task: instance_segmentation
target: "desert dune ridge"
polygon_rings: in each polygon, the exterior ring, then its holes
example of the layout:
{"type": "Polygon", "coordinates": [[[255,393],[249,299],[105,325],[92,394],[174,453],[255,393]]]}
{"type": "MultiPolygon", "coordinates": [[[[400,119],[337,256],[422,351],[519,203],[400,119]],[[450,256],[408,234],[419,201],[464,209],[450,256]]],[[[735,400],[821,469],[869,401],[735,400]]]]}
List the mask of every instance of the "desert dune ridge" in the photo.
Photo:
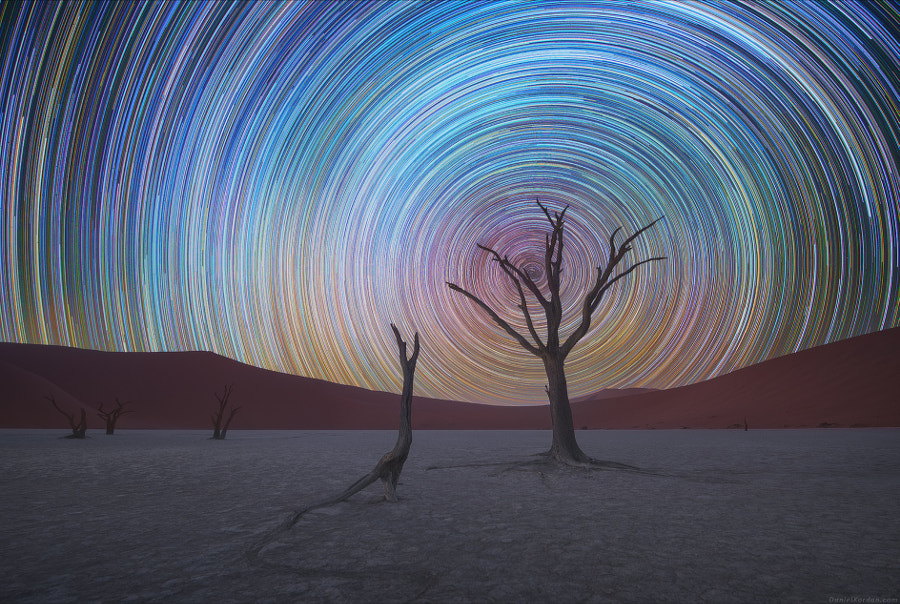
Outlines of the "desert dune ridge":
{"type": "MultiPolygon", "coordinates": [[[[51,393],[72,411],[87,408],[89,429],[98,430],[102,424],[93,411],[101,401],[111,408],[115,398],[132,402],[134,413],[122,418],[120,428],[196,429],[211,427],[209,417],[226,385],[233,384],[232,404],[243,407],[231,427],[235,429],[395,429],[398,421],[398,395],[269,371],[205,352],[116,353],[47,346],[0,343],[0,377],[7,386],[0,394],[0,428],[66,428],[66,420],[43,398],[51,393]]],[[[607,390],[574,399],[572,409],[576,428],[597,429],[743,428],[745,419],[750,428],[899,427],[900,415],[897,394],[900,389],[900,328],[894,328],[794,353],[695,384],[655,392],[643,389],[607,390]]],[[[412,408],[413,429],[550,429],[548,405],[500,406],[415,397],[412,408]]]]}
{"type": "Polygon", "coordinates": [[[9,602],[145,601],[514,602],[678,602],[819,601],[847,597],[896,598],[900,592],[900,474],[900,432],[892,430],[590,431],[578,435],[590,456],[641,467],[644,473],[548,467],[541,472],[515,465],[549,446],[550,434],[544,431],[417,431],[398,489],[399,503],[377,503],[381,490],[376,484],[347,502],[312,512],[263,552],[257,565],[243,558],[247,547],[296,509],[338,491],[369,470],[397,436],[394,431],[232,431],[226,441],[209,441],[207,431],[122,431],[114,436],[97,435],[81,441],[61,439],[56,430],[0,430],[0,511],[4,518],[4,537],[0,544],[0,601],[9,602]]]}

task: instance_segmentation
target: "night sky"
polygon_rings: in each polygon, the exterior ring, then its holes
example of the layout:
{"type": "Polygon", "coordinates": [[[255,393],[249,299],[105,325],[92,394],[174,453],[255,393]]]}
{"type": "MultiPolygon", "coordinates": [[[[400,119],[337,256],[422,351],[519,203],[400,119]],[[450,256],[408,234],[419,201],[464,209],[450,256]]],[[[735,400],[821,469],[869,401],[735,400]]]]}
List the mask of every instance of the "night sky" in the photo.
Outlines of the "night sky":
{"type": "Polygon", "coordinates": [[[514,288],[476,243],[491,246],[526,266],[540,260],[548,224],[534,200],[558,210],[569,204],[563,290],[568,335],[613,227],[631,233],[662,215],[665,219],[637,240],[631,260],[664,254],[669,259],[642,267],[611,290],[566,366],[573,397],[608,387],[669,387],[698,381],[776,356],[900,324],[900,40],[900,12],[885,2],[783,5],[669,2],[513,2],[360,3],[4,2],[0,39],[0,340],[122,351],[208,350],[261,367],[375,389],[398,391],[400,374],[390,322],[423,338],[416,394],[485,402],[545,402],[543,367],[469,301],[446,288],[450,280],[480,295],[524,330],[514,288]]]}

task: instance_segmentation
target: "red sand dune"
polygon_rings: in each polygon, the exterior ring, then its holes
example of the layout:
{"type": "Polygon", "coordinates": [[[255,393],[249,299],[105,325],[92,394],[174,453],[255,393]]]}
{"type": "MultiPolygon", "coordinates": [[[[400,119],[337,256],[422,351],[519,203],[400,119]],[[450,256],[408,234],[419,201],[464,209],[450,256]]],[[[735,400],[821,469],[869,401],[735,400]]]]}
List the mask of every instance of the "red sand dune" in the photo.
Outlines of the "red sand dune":
{"type": "MultiPolygon", "coordinates": [[[[67,428],[67,422],[43,397],[49,394],[73,410],[80,404],[88,408],[88,430],[99,430],[103,423],[91,410],[103,401],[108,409],[116,397],[131,402],[135,412],[122,417],[119,428],[211,428],[210,416],[217,404],[213,392],[221,393],[227,383],[235,385],[231,402],[242,407],[231,429],[395,429],[400,396],[264,370],[206,352],[144,353],[112,353],[59,347],[0,343],[0,376],[5,386],[0,393],[0,428],[52,427],[67,428]]],[[[750,428],[842,426],[900,426],[900,327],[788,355],[700,383],[668,390],[627,389],[619,392],[607,390],[572,402],[576,428],[723,428],[741,426],[746,418],[750,428]]],[[[416,398],[413,405],[413,427],[419,429],[549,429],[549,413],[546,406],[506,407],[416,398]]]]}
{"type": "Polygon", "coordinates": [[[706,381],[682,387],[632,396],[625,399],[596,399],[572,405],[577,426],[611,428],[713,428],[742,427],[745,418],[750,428],[855,427],[900,427],[900,328],[894,328],[810,349],[761,363],[706,381]]]}
{"type": "Polygon", "coordinates": [[[619,389],[609,388],[584,396],[578,397],[571,399],[571,403],[576,403],[611,398],[620,398],[637,394],[642,394],[659,391],[658,389],[646,388],[627,388],[619,389]]]}

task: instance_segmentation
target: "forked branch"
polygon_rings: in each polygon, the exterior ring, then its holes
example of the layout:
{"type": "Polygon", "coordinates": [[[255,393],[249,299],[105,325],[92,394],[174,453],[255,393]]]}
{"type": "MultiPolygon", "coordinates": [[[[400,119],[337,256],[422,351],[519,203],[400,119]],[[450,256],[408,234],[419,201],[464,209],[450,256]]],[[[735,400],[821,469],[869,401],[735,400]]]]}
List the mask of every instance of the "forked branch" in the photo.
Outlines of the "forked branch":
{"type": "Polygon", "coordinates": [[[595,282],[583,299],[581,322],[560,347],[558,330],[561,323],[562,307],[560,291],[564,242],[564,220],[568,205],[560,212],[552,212],[538,200],[537,203],[552,227],[551,233],[546,236],[544,257],[548,294],[544,293],[533,279],[509,259],[490,247],[478,244],[479,248],[489,253],[516,288],[520,298],[519,307],[523,314],[531,341],[514,328],[478,296],[454,283],[446,282],[449,288],[464,295],[474,302],[501,328],[516,340],[525,350],[540,357],[556,346],[564,359],[589,330],[592,316],[609,288],[644,264],[665,259],[665,255],[639,261],[618,273],[613,273],[632,249],[632,242],[662,219],[657,219],[640,229],[617,245],[615,240],[622,227],[615,229],[609,239],[609,256],[605,264],[597,267],[595,282]],[[545,310],[548,328],[547,341],[543,342],[537,331],[526,300],[526,288],[545,310]]]}
{"type": "Polygon", "coordinates": [[[560,212],[551,213],[538,199],[537,203],[551,224],[552,232],[547,237],[545,243],[545,267],[551,303],[558,302],[558,297],[561,279],[564,227],[564,217],[569,207],[568,205],[560,212]]]}
{"type": "Polygon", "coordinates": [[[526,286],[541,306],[545,308],[549,305],[549,301],[545,297],[538,286],[530,276],[524,271],[519,268],[509,260],[508,256],[502,256],[495,250],[481,244],[477,244],[477,247],[489,253],[493,256],[493,260],[498,263],[507,276],[516,283],[519,288],[521,288],[521,283],[525,283],[526,286]]]}
{"type": "Polygon", "coordinates": [[[637,262],[611,278],[612,273],[622,261],[627,253],[633,249],[631,243],[639,236],[660,221],[661,217],[636,232],[617,246],[615,242],[616,235],[621,231],[621,227],[614,230],[609,239],[610,254],[605,266],[598,266],[596,270],[596,279],[592,288],[585,296],[582,307],[582,319],[575,331],[568,337],[561,350],[563,357],[567,356],[575,346],[586,334],[590,327],[592,316],[598,307],[606,291],[615,283],[629,274],[642,265],[655,261],[664,260],[665,256],[654,257],[637,262]]]}
{"type": "Polygon", "coordinates": [[[233,391],[233,385],[226,385],[221,396],[216,391],[214,394],[219,404],[216,412],[210,416],[214,427],[214,433],[211,439],[218,440],[224,440],[231,422],[241,407],[231,407],[228,417],[225,419],[225,411],[230,397],[233,391]],[[225,420],[223,425],[223,419],[225,420]]]}
{"type": "Polygon", "coordinates": [[[80,419],[76,422],[74,414],[66,411],[61,408],[56,401],[54,396],[52,394],[44,397],[47,401],[48,400],[59,413],[66,417],[73,433],[67,438],[85,438],[86,432],[86,413],[83,407],[80,410],[80,419]]]}
{"type": "Polygon", "coordinates": [[[125,406],[131,403],[130,402],[122,403],[117,396],[116,400],[116,407],[108,411],[104,411],[102,401],[99,405],[97,411],[97,415],[103,419],[106,424],[106,435],[113,435],[117,422],[121,415],[134,412],[134,410],[130,409],[126,410],[125,406]]]}
{"type": "Polygon", "coordinates": [[[545,299],[537,285],[529,275],[514,265],[507,256],[502,257],[494,250],[478,243],[478,247],[492,254],[495,260],[515,286],[520,298],[519,308],[523,313],[528,330],[534,341],[537,350],[543,350],[545,346],[535,328],[527,303],[522,283],[524,281],[527,287],[546,311],[550,308],[550,303],[545,299]]]}

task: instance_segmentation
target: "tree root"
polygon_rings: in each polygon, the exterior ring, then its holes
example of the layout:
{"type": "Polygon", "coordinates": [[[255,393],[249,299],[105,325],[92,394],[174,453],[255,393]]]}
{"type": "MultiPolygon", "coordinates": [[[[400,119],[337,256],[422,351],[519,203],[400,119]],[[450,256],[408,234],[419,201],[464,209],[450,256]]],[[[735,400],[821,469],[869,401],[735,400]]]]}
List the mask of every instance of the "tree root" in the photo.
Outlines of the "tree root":
{"type": "Polygon", "coordinates": [[[245,556],[249,561],[254,563],[259,562],[259,555],[262,550],[283,534],[288,531],[308,512],[343,502],[378,480],[381,463],[372,471],[362,477],[351,485],[340,494],[331,498],[319,501],[294,512],[282,523],[267,533],[245,552],[245,556]]]}
{"type": "Polygon", "coordinates": [[[532,457],[542,458],[537,460],[528,460],[463,464],[444,466],[429,466],[425,471],[449,469],[486,467],[502,467],[504,472],[519,469],[533,469],[555,467],[565,467],[589,470],[612,470],[659,476],[663,474],[636,466],[612,461],[598,460],[588,457],[586,461],[582,461],[554,458],[549,451],[536,453],[532,457]]]}
{"type": "Polygon", "coordinates": [[[373,470],[360,478],[337,496],[319,501],[296,511],[283,522],[264,536],[245,552],[245,556],[252,562],[258,561],[260,551],[274,541],[281,535],[289,530],[306,514],[311,511],[343,502],[364,489],[379,479],[384,483],[385,501],[396,502],[396,485],[401,471],[408,454],[411,437],[407,440],[401,437],[396,448],[383,455],[373,470]]]}

